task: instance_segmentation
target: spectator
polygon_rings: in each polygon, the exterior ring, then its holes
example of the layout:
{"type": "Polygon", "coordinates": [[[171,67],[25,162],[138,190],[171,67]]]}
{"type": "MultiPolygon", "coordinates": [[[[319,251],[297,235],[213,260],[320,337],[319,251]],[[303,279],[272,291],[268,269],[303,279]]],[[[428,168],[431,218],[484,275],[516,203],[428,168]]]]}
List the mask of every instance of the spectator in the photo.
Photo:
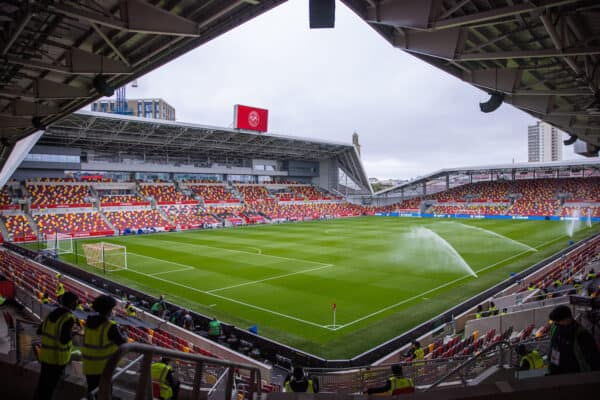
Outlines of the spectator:
{"type": "Polygon", "coordinates": [[[175,324],[182,327],[183,321],[184,310],[180,308],[173,313],[169,320],[170,322],[175,324]]]}
{"type": "Polygon", "coordinates": [[[125,308],[126,313],[128,317],[134,317],[134,319],[137,315],[136,311],[132,304],[129,302],[127,302],[125,308]]]}
{"type": "Polygon", "coordinates": [[[399,364],[396,364],[391,367],[392,374],[386,381],[385,385],[378,387],[368,389],[363,393],[370,394],[375,394],[379,393],[391,396],[407,393],[411,393],[415,391],[414,385],[412,379],[403,377],[403,373],[402,368],[399,364]]]}
{"type": "Polygon", "coordinates": [[[490,302],[489,305],[488,310],[487,310],[489,315],[496,315],[498,314],[498,310],[494,302],[490,302]]]}
{"type": "Polygon", "coordinates": [[[163,357],[160,361],[152,364],[151,369],[151,374],[152,380],[160,385],[160,399],[165,400],[177,400],[180,383],[175,377],[172,367],[169,365],[170,359],[163,357]]]}
{"type": "Polygon", "coordinates": [[[63,284],[60,279],[61,279],[61,275],[59,274],[57,274],[57,282],[55,294],[56,299],[59,304],[61,303],[61,298],[64,294],[65,293],[65,289],[63,284]]]}
{"type": "Polygon", "coordinates": [[[186,310],[186,311],[183,317],[183,323],[182,325],[184,329],[191,330],[194,328],[194,324],[193,319],[189,311],[186,310]]]}
{"type": "Polygon", "coordinates": [[[478,305],[477,308],[475,315],[475,319],[479,319],[483,317],[482,316],[483,309],[482,305],[478,305]]]}
{"type": "Polygon", "coordinates": [[[57,384],[64,372],[65,367],[70,361],[72,346],[73,330],[76,319],[72,312],[76,307],[78,300],[77,296],[71,292],[65,292],[61,297],[61,302],[59,306],[49,314],[37,330],[37,333],[41,335],[41,347],[39,355],[39,359],[41,366],[39,381],[33,398],[39,400],[46,399],[51,399],[57,384]]]}
{"type": "Polygon", "coordinates": [[[596,278],[596,274],[593,268],[591,268],[586,276],[585,280],[588,281],[592,280],[596,278]]]}
{"type": "Polygon", "coordinates": [[[118,346],[127,342],[127,338],[122,335],[115,322],[110,319],[113,309],[116,305],[116,300],[110,296],[104,295],[100,295],[92,302],[92,309],[96,312],[87,318],[85,326],[85,332],[82,349],[83,361],[83,371],[86,376],[88,395],[99,385],[100,377],[110,357],[118,350],[118,346]]]}
{"type": "Polygon", "coordinates": [[[208,337],[214,341],[218,341],[218,340],[221,335],[221,326],[220,322],[215,318],[217,317],[213,317],[213,318],[209,323],[208,337]]]}
{"type": "Polygon", "coordinates": [[[572,317],[571,309],[565,305],[559,305],[550,314],[549,318],[554,322],[551,329],[551,334],[549,372],[551,374],[560,374],[582,372],[600,369],[600,356],[594,340],[591,334],[577,322],[572,317]]]}
{"type": "Polygon", "coordinates": [[[319,391],[318,380],[315,378],[307,377],[302,367],[294,367],[292,376],[287,376],[284,382],[284,392],[295,392],[318,393],[319,391]]]}
{"type": "Polygon", "coordinates": [[[520,358],[518,370],[521,371],[533,369],[540,369],[544,367],[544,363],[543,359],[539,353],[535,349],[528,351],[525,345],[521,344],[517,347],[516,351],[520,358]]]}
{"type": "Polygon", "coordinates": [[[160,295],[160,296],[159,300],[152,305],[151,310],[152,314],[153,314],[161,318],[164,316],[166,309],[166,305],[164,301],[164,295],[160,295]]]}
{"type": "Polygon", "coordinates": [[[41,303],[44,304],[49,304],[50,300],[49,297],[49,293],[46,291],[45,290],[41,298],[41,303]]]}
{"type": "Polygon", "coordinates": [[[421,366],[425,363],[423,362],[425,354],[424,350],[421,346],[420,342],[414,340],[411,345],[412,359],[414,363],[415,366],[421,366]]]}

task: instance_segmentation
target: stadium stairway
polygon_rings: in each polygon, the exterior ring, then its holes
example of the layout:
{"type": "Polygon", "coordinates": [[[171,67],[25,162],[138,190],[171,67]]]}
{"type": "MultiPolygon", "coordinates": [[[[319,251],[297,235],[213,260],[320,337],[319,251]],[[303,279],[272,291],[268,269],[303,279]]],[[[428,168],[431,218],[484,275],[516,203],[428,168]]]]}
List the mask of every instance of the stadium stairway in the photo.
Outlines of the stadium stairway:
{"type": "Polygon", "coordinates": [[[172,224],[175,224],[176,222],[174,219],[170,218],[168,214],[166,213],[162,207],[159,207],[155,205],[153,207],[165,221],[167,221],[172,224]]]}
{"type": "Polygon", "coordinates": [[[3,238],[7,238],[8,239],[10,237],[9,233],[4,224],[5,223],[0,223],[0,234],[1,234],[3,238]]]}

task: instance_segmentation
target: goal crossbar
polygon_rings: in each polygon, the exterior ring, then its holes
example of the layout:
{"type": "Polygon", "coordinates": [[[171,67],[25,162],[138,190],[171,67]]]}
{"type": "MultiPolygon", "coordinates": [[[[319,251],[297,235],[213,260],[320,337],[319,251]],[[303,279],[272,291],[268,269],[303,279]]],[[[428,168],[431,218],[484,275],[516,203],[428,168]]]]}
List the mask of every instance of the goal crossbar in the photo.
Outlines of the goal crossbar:
{"type": "Polygon", "coordinates": [[[127,251],[125,246],[104,242],[97,243],[93,243],[83,244],[82,246],[85,258],[88,265],[108,271],[114,271],[127,269],[127,251]]]}

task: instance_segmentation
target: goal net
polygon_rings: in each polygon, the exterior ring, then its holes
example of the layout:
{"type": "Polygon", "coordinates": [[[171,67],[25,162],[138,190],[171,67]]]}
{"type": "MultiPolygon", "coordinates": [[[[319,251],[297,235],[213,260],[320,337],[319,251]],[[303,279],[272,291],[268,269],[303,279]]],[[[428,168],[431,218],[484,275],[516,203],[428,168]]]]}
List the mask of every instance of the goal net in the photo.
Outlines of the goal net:
{"type": "Polygon", "coordinates": [[[46,237],[46,245],[47,249],[53,251],[57,254],[62,254],[73,253],[73,240],[71,236],[67,234],[59,233],[48,235],[46,237]]]}
{"type": "Polygon", "coordinates": [[[88,265],[108,271],[114,271],[127,269],[127,254],[125,246],[103,242],[88,244],[83,244],[82,246],[85,258],[88,265]]]}

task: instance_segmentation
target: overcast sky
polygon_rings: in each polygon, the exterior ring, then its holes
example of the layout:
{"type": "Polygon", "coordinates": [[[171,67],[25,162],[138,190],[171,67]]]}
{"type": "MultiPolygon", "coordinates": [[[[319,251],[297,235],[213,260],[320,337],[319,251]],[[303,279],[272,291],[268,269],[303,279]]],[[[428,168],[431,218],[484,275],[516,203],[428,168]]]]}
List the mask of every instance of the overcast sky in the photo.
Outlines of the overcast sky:
{"type": "MultiPolygon", "coordinates": [[[[487,94],[393,47],[344,5],[337,2],[335,29],[313,30],[308,29],[308,2],[304,0],[291,0],[139,79],[139,88],[127,88],[128,98],[160,97],[175,107],[178,121],[230,127],[233,117],[233,105],[237,103],[270,109],[269,132],[349,142],[354,131],[359,132],[362,149],[362,158],[369,177],[405,179],[425,174],[441,168],[527,161],[527,125],[536,123],[532,117],[506,104],[494,113],[484,114],[479,111],[478,102],[487,100],[487,94]]],[[[564,147],[563,159],[576,158],[570,148],[564,147]]]]}

